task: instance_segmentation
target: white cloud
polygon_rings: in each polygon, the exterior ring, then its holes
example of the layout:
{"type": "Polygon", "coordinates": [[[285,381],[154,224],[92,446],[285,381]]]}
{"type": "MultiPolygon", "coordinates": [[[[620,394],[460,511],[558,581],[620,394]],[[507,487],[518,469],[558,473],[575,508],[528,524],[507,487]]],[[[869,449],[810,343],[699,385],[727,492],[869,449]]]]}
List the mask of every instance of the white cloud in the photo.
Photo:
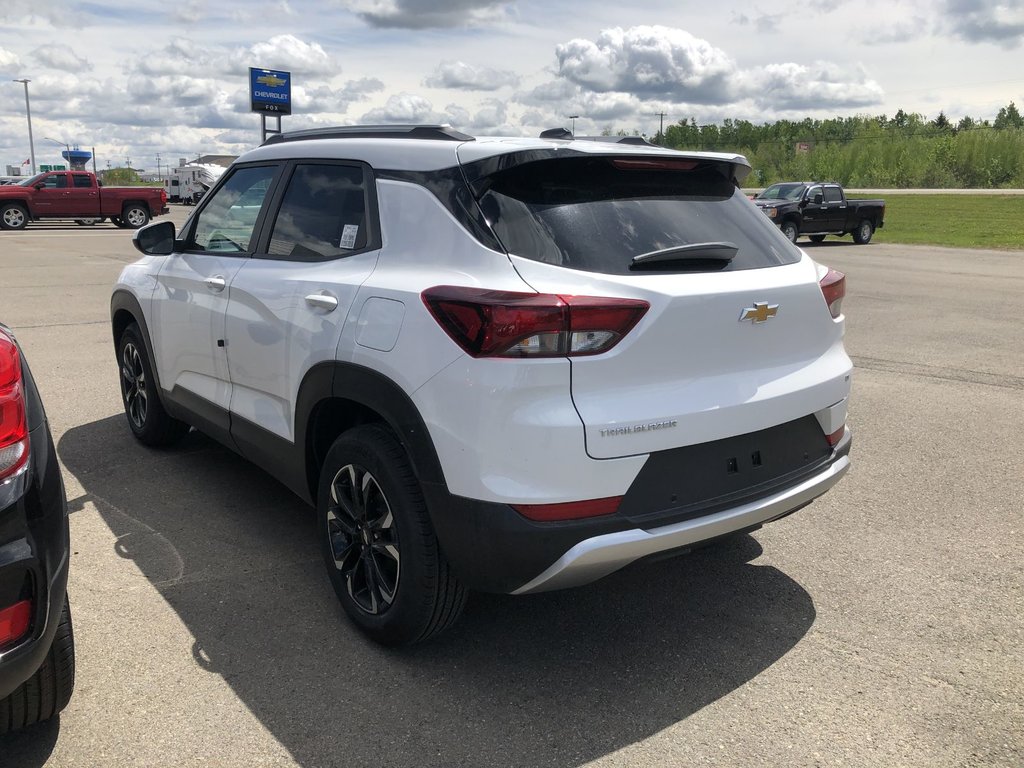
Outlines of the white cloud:
{"type": "Polygon", "coordinates": [[[441,115],[433,110],[433,106],[429,100],[423,97],[412,93],[403,92],[389,97],[384,106],[369,111],[362,116],[361,121],[372,124],[388,124],[435,123],[444,122],[441,115]]]}
{"type": "Polygon", "coordinates": [[[0,69],[6,70],[8,69],[13,70],[19,67],[21,62],[20,57],[15,53],[4,48],[0,47],[0,69]]]}
{"type": "Polygon", "coordinates": [[[470,65],[461,61],[445,61],[440,64],[434,74],[424,80],[424,85],[430,87],[492,91],[507,86],[516,86],[520,81],[520,77],[514,72],[470,65]]]}
{"type": "Polygon", "coordinates": [[[237,51],[233,57],[232,71],[246,70],[250,67],[284,70],[308,76],[315,75],[333,75],[340,74],[341,68],[319,43],[307,43],[290,34],[284,34],[270,38],[267,42],[258,43],[242,51],[237,51]]]}
{"type": "Polygon", "coordinates": [[[628,29],[615,28],[602,31],[596,42],[583,39],[575,39],[556,47],[560,75],[583,87],[596,92],[631,92],[643,98],[671,98],[678,101],[696,101],[704,103],[723,103],[733,99],[729,83],[737,68],[735,62],[723,51],[681,29],[658,26],[641,26],[628,29]]]}
{"type": "Polygon", "coordinates": [[[826,108],[841,108],[864,107],[879,103],[884,95],[882,87],[861,67],[842,67],[826,62],[817,62],[808,66],[792,63],[772,64],[742,74],[740,78],[744,92],[760,106],[780,110],[810,110],[826,108]]]}
{"type": "Polygon", "coordinates": [[[506,0],[358,0],[350,5],[366,22],[376,27],[419,29],[473,26],[500,20],[511,3],[506,0]]]}

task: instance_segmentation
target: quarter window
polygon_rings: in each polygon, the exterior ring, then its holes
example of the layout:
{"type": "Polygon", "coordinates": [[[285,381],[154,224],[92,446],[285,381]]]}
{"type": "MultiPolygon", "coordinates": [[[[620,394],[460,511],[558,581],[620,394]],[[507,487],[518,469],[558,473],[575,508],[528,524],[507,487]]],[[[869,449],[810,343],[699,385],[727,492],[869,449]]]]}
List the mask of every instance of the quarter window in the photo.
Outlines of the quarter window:
{"type": "Polygon", "coordinates": [[[277,170],[276,166],[239,168],[216,192],[199,214],[188,248],[208,251],[241,253],[249,251],[254,229],[266,196],[277,170]]]}
{"type": "Polygon", "coordinates": [[[366,218],[366,186],[364,170],[361,166],[349,165],[304,163],[296,166],[286,191],[272,230],[268,251],[271,256],[302,261],[333,259],[366,248],[368,241],[366,218]]]}

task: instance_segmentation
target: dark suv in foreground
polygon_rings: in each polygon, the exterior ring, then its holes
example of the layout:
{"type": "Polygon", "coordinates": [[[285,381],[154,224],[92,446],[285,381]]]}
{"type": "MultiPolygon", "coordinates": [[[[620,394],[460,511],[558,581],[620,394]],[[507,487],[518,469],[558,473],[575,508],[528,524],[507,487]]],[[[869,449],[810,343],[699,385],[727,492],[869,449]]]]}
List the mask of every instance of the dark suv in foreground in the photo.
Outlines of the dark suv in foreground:
{"type": "Polygon", "coordinates": [[[0,324],[0,735],[53,717],[68,704],[74,685],[74,645],[71,618],[66,593],[69,559],[69,537],[66,498],[57,458],[42,403],[21,350],[9,329],[0,324]]]}

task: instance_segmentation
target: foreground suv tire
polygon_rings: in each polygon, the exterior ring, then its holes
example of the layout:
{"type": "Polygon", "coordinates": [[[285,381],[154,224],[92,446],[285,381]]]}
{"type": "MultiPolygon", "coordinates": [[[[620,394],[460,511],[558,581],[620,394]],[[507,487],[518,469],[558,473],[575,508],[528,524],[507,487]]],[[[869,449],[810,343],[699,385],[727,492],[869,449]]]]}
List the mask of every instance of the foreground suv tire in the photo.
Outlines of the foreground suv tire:
{"type": "Polygon", "coordinates": [[[325,458],[318,491],[318,524],[326,566],[337,596],[350,619],[370,638],[385,645],[403,645],[426,640],[454,623],[461,613],[467,594],[452,572],[438,544],[419,485],[403,448],[387,429],[379,425],[365,425],[351,429],[336,440],[325,458]]]}
{"type": "Polygon", "coordinates": [[[136,438],[146,445],[157,447],[168,446],[177,441],[189,431],[189,425],[168,415],[161,402],[150,359],[138,325],[132,322],[123,332],[117,346],[117,355],[120,368],[120,384],[123,404],[130,429],[136,438]]]}
{"type": "Polygon", "coordinates": [[[67,705],[72,695],[75,678],[75,658],[73,629],[69,604],[65,596],[63,611],[51,646],[42,665],[36,673],[8,696],[0,701],[0,734],[20,729],[49,719],[61,712],[67,705]]]}

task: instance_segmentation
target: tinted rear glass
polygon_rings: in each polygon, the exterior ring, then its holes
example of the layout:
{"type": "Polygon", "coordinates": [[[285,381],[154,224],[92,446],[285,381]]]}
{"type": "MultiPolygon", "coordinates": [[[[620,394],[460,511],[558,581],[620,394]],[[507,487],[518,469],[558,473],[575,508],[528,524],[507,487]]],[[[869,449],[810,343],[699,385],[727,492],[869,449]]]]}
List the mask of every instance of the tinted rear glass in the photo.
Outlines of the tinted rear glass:
{"type": "Polygon", "coordinates": [[[663,168],[638,167],[637,158],[576,157],[526,163],[495,173],[485,180],[487,188],[479,202],[500,241],[510,253],[534,260],[580,270],[613,274],[634,274],[631,263],[633,256],[683,245],[713,242],[730,242],[738,247],[736,255],[725,268],[704,263],[660,262],[657,271],[742,270],[797,262],[801,255],[761,211],[751,204],[727,176],[727,167],[671,161],[663,168]]]}

